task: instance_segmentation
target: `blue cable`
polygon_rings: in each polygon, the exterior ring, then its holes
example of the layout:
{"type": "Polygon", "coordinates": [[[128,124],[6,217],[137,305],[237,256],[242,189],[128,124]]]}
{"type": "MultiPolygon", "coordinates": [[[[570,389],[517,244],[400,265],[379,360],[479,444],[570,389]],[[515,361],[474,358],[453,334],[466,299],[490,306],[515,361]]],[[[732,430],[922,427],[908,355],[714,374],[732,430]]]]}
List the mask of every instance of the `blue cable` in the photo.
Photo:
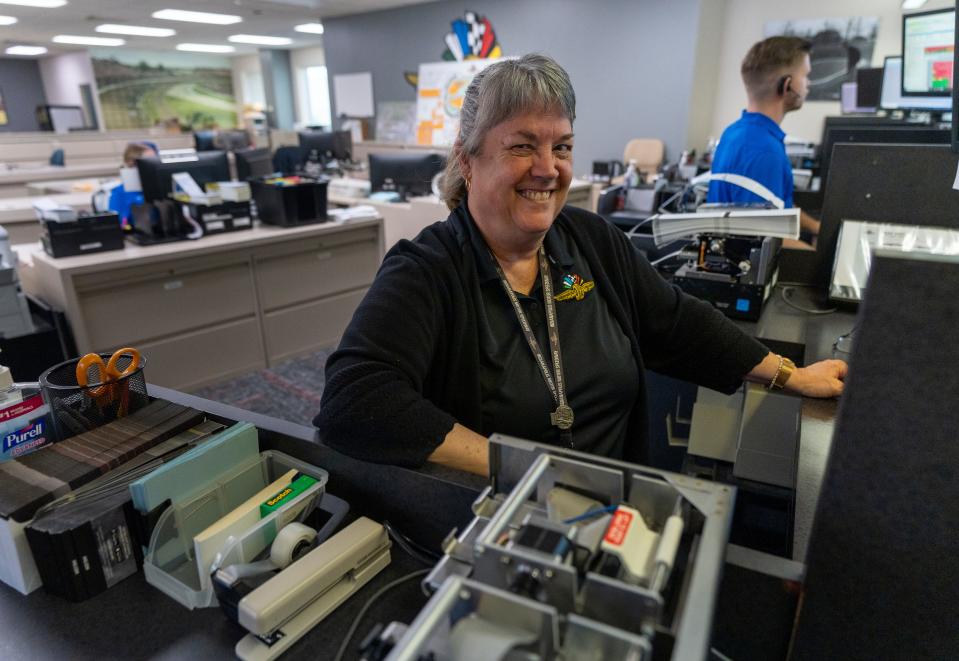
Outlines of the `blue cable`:
{"type": "Polygon", "coordinates": [[[613,512],[619,507],[615,505],[611,505],[597,509],[591,510],[577,516],[564,520],[562,524],[570,524],[578,522],[585,519],[593,517],[600,514],[613,512]]]}

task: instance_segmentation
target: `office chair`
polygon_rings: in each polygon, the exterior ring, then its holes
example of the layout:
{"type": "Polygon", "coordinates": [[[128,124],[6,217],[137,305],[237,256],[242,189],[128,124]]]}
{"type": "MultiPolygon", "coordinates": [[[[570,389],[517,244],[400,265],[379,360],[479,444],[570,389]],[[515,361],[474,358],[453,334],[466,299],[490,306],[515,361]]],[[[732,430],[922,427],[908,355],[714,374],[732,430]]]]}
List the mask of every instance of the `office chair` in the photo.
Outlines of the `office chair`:
{"type": "Polygon", "coordinates": [[[63,148],[56,148],[51,154],[49,161],[49,165],[56,166],[65,166],[65,154],[63,148]]]}
{"type": "Polygon", "coordinates": [[[630,160],[635,160],[640,171],[646,174],[648,179],[658,171],[664,160],[665,154],[665,146],[663,141],[658,139],[647,139],[639,138],[630,140],[625,147],[623,159],[624,164],[628,164],[630,160]]]}

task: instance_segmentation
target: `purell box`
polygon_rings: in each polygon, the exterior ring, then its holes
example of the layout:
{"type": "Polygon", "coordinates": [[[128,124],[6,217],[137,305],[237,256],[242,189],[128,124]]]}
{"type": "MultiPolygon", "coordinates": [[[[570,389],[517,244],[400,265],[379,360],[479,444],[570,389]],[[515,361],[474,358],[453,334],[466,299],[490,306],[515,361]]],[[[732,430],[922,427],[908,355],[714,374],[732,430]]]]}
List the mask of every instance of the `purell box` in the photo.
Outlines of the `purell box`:
{"type": "Polygon", "coordinates": [[[7,461],[51,444],[53,440],[48,418],[49,406],[45,404],[40,394],[34,394],[14,403],[9,403],[0,410],[0,462],[7,461]]]}

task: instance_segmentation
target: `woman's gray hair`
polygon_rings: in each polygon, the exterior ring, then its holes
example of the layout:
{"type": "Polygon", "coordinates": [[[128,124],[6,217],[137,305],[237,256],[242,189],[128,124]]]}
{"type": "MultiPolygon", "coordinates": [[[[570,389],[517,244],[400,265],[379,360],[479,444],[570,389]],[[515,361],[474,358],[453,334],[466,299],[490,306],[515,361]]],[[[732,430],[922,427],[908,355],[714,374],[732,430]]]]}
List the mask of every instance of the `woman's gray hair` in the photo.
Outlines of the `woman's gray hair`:
{"type": "Polygon", "coordinates": [[[552,58],[539,54],[528,54],[516,59],[508,59],[492,64],[477,74],[466,90],[461,110],[458,134],[447,161],[443,182],[443,199],[452,211],[465,200],[467,189],[460,163],[462,157],[477,155],[488,131],[505,120],[522,113],[541,110],[556,111],[573,123],[575,116],[575,95],[567,72],[552,58]]]}

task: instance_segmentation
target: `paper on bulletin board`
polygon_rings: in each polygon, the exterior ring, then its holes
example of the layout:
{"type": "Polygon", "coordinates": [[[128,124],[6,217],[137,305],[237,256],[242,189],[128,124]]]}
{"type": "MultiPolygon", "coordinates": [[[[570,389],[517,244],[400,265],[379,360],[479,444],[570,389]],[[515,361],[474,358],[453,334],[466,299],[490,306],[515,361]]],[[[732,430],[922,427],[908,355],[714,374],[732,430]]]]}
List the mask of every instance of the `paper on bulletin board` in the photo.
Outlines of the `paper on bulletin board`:
{"type": "Polygon", "coordinates": [[[365,118],[374,116],[374,110],[372,76],[370,72],[333,75],[333,81],[335,104],[335,112],[337,117],[350,117],[365,118]]]}
{"type": "Polygon", "coordinates": [[[448,146],[453,144],[458,129],[459,115],[466,89],[474,76],[486,67],[499,60],[493,59],[473,59],[457,62],[449,61],[445,62],[420,64],[418,73],[417,104],[416,142],[423,145],[448,146]]]}

